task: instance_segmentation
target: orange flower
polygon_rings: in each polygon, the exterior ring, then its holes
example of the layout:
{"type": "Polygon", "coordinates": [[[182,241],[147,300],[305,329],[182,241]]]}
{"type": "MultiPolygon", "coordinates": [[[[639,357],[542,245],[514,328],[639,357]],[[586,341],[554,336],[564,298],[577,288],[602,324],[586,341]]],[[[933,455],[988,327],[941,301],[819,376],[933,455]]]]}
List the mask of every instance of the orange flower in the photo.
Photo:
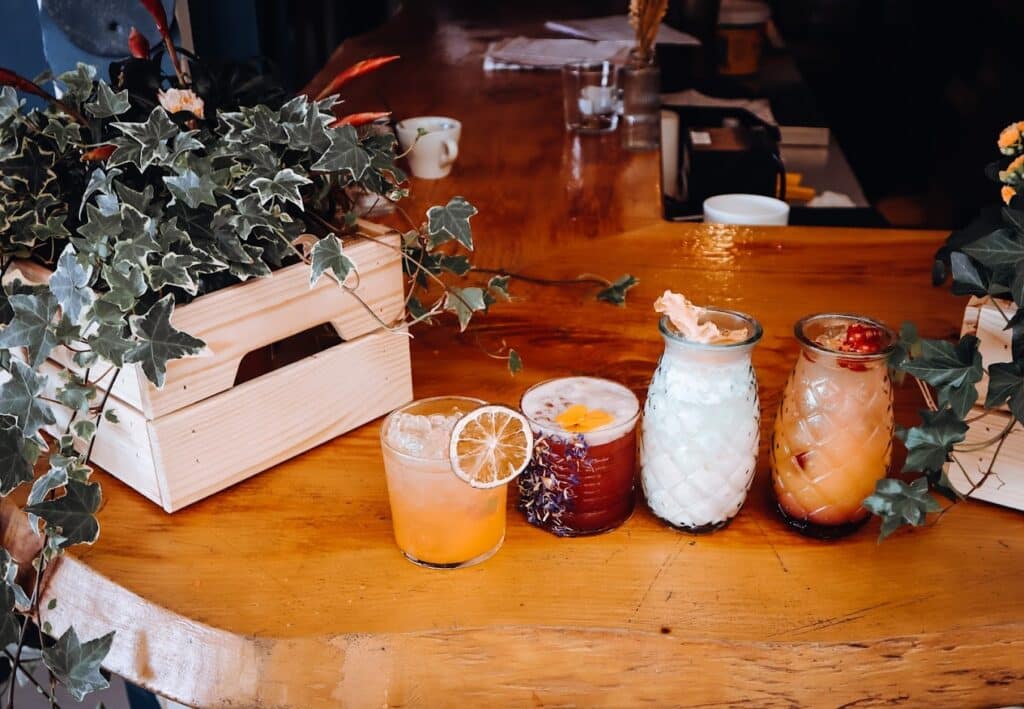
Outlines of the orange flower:
{"type": "Polygon", "coordinates": [[[189,111],[197,118],[204,119],[204,103],[202,99],[189,89],[172,89],[158,92],[158,98],[161,106],[167,111],[172,114],[184,111],[189,111]]]}
{"type": "Polygon", "coordinates": [[[1002,153],[1008,155],[1013,155],[1020,151],[1024,146],[1024,121],[1020,121],[1012,124],[1003,129],[998,137],[997,144],[1002,153]]]}
{"type": "Polygon", "coordinates": [[[1016,193],[1012,187],[1008,186],[1003,186],[1001,190],[1001,196],[1005,204],[1009,205],[1010,202],[1016,193]]]}

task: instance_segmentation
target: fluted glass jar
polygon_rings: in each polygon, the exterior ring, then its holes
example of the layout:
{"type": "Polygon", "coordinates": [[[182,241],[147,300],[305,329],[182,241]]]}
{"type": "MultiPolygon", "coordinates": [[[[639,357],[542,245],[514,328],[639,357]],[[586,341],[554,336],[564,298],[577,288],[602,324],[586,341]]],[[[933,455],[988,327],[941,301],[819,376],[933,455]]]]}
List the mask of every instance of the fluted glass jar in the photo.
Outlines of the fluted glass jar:
{"type": "Polygon", "coordinates": [[[704,318],[727,330],[746,329],[747,337],[740,341],[713,345],[685,340],[664,316],[658,326],[666,345],[649,388],[643,417],[641,451],[642,485],[650,510],[658,517],[677,529],[693,533],[712,531],[726,526],[742,507],[754,475],[758,451],[760,414],[757,382],[751,359],[752,351],[760,339],[763,330],[757,321],[746,314],[706,307],[704,318]]]}
{"type": "Polygon", "coordinates": [[[856,530],[870,515],[862,502],[874,492],[877,481],[886,477],[891,459],[894,422],[891,385],[886,362],[895,341],[893,333],[881,323],[865,317],[843,314],[820,314],[807,317],[795,324],[795,335],[802,349],[786,386],[774,424],[770,455],[774,493],[782,517],[801,533],[820,538],[836,538],[856,530]]]}

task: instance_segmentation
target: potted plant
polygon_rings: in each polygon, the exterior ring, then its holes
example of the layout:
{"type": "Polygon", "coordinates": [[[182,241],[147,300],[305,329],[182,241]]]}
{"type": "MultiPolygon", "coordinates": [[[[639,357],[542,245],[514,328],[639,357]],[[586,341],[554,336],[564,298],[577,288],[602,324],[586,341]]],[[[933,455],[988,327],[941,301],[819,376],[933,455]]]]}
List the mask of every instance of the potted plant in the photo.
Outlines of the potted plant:
{"type": "Polygon", "coordinates": [[[1019,309],[1024,303],[1024,122],[1014,123],[1001,132],[996,145],[1003,156],[986,168],[986,174],[1001,185],[1002,204],[985,210],[969,227],[951,234],[938,252],[932,270],[936,287],[951,279],[953,294],[973,296],[966,309],[962,338],[955,344],[940,340],[920,340],[912,324],[904,324],[891,364],[898,375],[909,374],[920,389],[927,407],[918,425],[898,432],[908,451],[904,472],[920,473],[911,483],[896,479],[883,480],[865,504],[882,518],[881,539],[904,525],[922,526],[930,514],[943,508],[929,492],[932,488],[954,502],[964,497],[977,497],[1024,509],[1024,472],[1010,465],[1000,478],[995,464],[1024,443],[1019,424],[1024,421],[1024,310],[1019,309]]]}
{"type": "MultiPolygon", "coordinates": [[[[0,646],[12,648],[8,660],[16,668],[28,659],[21,650],[31,638],[29,618],[38,617],[39,589],[49,561],[67,547],[97,540],[101,487],[89,477],[99,434],[113,428],[130,404],[109,407],[133,376],[140,398],[173,380],[173,363],[209,350],[205,341],[179,324],[178,312],[230,291],[233,303],[274,307],[265,297],[302,298],[298,290],[316,294],[334,289],[323,308],[327,320],[352,321],[356,310],[378,331],[394,331],[445,313],[453,313],[461,329],[507,292],[508,276],[496,275],[484,283],[460,287],[445,281],[445,275],[466,276],[473,244],[470,220],[477,210],[461,196],[428,211],[425,220],[400,234],[362,224],[356,201],[369,195],[389,204],[407,195],[392,134],[373,125],[384,113],[334,114],[344,84],[397,58],[387,57],[360,62],[337,75],[320,97],[285,96],[258,66],[213,66],[173,45],[161,3],[144,0],[165,42],[151,49],[142,34],[132,31],[129,58],[111,64],[108,79],[86,64],[55,78],[60,97],[43,88],[49,76],[32,81],[0,68],[0,268],[4,275],[0,298],[0,495],[31,484],[25,511],[41,539],[36,559],[15,559],[0,551],[1,594],[0,646]],[[388,308],[371,301],[367,287],[378,261],[385,264],[388,308]],[[44,110],[25,110],[21,94],[35,95],[47,103],[44,110]],[[402,290],[403,271],[413,282],[407,298],[402,290]],[[330,296],[347,303],[334,310],[330,296]],[[160,71],[166,58],[174,73],[160,71]],[[286,291],[266,291],[268,282],[286,291]]],[[[70,628],[55,642],[37,642],[45,666],[77,699],[107,683],[98,672],[113,635],[82,642],[70,628]]],[[[408,376],[407,358],[396,366],[408,376]]]]}

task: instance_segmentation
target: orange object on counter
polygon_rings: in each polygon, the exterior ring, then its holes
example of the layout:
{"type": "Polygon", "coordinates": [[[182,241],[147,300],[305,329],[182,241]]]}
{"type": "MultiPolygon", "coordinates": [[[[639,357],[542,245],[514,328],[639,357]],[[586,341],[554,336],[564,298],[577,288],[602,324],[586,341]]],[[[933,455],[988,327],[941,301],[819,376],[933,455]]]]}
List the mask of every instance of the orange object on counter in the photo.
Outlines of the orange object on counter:
{"type": "Polygon", "coordinates": [[[731,2],[724,0],[721,7],[718,25],[719,55],[718,70],[721,75],[734,76],[756,74],[759,70],[766,23],[770,20],[771,12],[767,4],[758,0],[739,0],[731,2]]]}

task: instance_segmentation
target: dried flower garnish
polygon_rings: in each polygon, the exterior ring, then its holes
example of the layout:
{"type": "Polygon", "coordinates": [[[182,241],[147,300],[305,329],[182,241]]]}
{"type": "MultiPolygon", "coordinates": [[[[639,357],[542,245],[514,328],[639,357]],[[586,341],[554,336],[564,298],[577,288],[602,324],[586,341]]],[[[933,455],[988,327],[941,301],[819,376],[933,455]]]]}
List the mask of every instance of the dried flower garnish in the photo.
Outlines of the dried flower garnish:
{"type": "Polygon", "coordinates": [[[367,124],[391,115],[391,112],[366,112],[349,114],[333,121],[328,125],[328,128],[335,128],[346,125],[350,125],[356,127],[367,124]]]}
{"type": "Polygon", "coordinates": [[[84,152],[80,159],[84,162],[104,162],[111,156],[116,149],[116,146],[111,144],[105,144],[84,152]]]}
{"type": "Polygon", "coordinates": [[[750,334],[746,328],[732,330],[720,328],[716,323],[706,320],[702,322],[707,310],[692,303],[683,295],[667,290],[655,302],[654,307],[655,311],[665,315],[681,337],[691,342],[709,344],[725,344],[742,342],[748,338],[750,334]]]}
{"type": "Polygon", "coordinates": [[[1011,187],[1005,184],[1001,189],[1001,198],[1005,204],[1009,205],[1011,201],[1014,197],[1016,195],[1016,191],[1011,187]]]}
{"type": "Polygon", "coordinates": [[[1024,147],[1024,120],[1011,124],[1002,130],[998,138],[997,143],[1000,152],[1006,155],[1014,155],[1020,152],[1024,147]]]}
{"type": "Polygon", "coordinates": [[[161,106],[167,111],[172,114],[184,111],[190,112],[196,117],[200,119],[204,119],[204,101],[190,89],[172,89],[158,92],[157,96],[161,106]]]}
{"type": "Polygon", "coordinates": [[[533,458],[530,464],[517,480],[520,496],[518,507],[530,524],[547,530],[558,536],[570,536],[574,531],[564,523],[563,516],[572,509],[575,490],[583,474],[591,472],[593,465],[584,436],[579,434],[571,439],[548,435],[540,435],[535,440],[533,458]],[[557,454],[552,449],[553,445],[564,450],[564,455],[557,454]]]}

